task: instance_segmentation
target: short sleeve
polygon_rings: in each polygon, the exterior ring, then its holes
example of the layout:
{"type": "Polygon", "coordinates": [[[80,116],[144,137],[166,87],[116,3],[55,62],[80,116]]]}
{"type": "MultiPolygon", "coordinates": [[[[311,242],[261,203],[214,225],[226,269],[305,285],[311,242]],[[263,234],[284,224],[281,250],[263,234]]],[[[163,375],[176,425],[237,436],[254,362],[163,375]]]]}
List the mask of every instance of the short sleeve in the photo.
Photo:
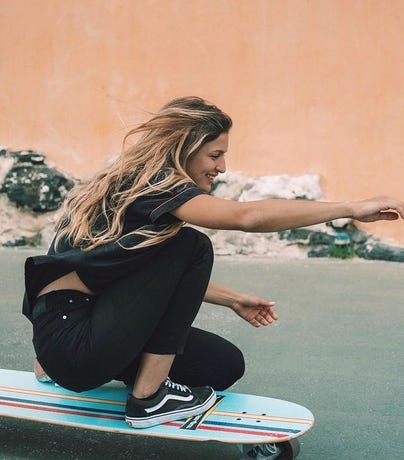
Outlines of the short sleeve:
{"type": "Polygon", "coordinates": [[[169,191],[142,196],[135,200],[128,208],[127,219],[131,220],[133,219],[140,220],[146,223],[158,224],[171,223],[177,220],[175,217],[169,214],[174,210],[191,199],[197,196],[206,193],[190,182],[178,186],[169,191]]]}

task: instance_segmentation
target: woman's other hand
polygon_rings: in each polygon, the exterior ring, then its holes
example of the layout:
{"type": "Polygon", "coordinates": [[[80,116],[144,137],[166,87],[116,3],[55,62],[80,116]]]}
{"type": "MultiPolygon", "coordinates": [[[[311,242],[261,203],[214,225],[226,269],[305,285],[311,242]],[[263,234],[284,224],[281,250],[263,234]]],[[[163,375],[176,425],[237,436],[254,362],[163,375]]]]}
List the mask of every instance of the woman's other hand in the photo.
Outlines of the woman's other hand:
{"type": "Polygon", "coordinates": [[[239,299],[235,301],[231,307],[236,314],[255,327],[265,326],[269,325],[278,319],[278,316],[274,308],[275,302],[271,302],[250,294],[241,294],[239,299]]]}

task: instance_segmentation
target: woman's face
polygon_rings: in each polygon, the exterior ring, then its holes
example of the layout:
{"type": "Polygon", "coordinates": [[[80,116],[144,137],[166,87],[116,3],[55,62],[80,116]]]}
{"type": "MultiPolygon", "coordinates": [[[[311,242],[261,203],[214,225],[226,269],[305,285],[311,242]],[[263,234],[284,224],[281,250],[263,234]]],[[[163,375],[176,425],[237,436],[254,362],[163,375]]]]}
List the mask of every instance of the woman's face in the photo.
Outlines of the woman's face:
{"type": "Polygon", "coordinates": [[[219,137],[212,141],[207,143],[191,158],[187,161],[186,171],[191,178],[202,191],[210,192],[213,181],[217,177],[219,173],[224,173],[226,169],[224,156],[228,149],[229,136],[228,133],[222,133],[219,137]]]}

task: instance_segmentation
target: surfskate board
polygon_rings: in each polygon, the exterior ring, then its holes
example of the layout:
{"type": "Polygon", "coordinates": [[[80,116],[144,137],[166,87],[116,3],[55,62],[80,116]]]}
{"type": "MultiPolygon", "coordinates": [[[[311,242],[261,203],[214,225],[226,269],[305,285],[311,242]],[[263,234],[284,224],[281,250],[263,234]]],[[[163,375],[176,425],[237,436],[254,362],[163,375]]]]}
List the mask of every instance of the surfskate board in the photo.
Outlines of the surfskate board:
{"type": "Polygon", "coordinates": [[[198,416],[141,429],[134,429],[125,423],[125,406],[128,389],[121,383],[115,381],[93,390],[80,393],[73,392],[51,383],[41,383],[36,380],[34,373],[30,372],[0,369],[0,416],[53,424],[139,436],[147,436],[194,441],[216,441],[239,444],[243,458],[256,458],[257,450],[255,446],[260,446],[263,459],[267,444],[275,444],[282,452],[279,459],[292,460],[298,455],[299,449],[297,438],[309,431],[314,422],[313,414],[301,405],[273,398],[228,392],[217,392],[217,402],[206,412],[198,416]]]}

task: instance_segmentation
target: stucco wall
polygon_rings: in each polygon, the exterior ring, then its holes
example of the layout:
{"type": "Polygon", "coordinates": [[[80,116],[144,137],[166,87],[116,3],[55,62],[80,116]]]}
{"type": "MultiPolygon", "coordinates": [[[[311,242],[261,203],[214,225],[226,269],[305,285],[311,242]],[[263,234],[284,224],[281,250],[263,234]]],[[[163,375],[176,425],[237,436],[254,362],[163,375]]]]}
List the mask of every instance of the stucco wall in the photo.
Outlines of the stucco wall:
{"type": "MultiPolygon", "coordinates": [[[[87,176],[118,150],[126,129],[147,117],[147,111],[156,110],[169,99],[182,95],[200,95],[215,103],[231,114],[235,122],[228,159],[228,169],[252,175],[320,173],[327,200],[360,199],[369,195],[388,194],[404,197],[403,179],[404,159],[402,152],[404,124],[404,2],[399,0],[199,0],[0,0],[0,25],[0,143],[15,149],[38,149],[61,168],[77,176],[87,176]]],[[[365,228],[386,240],[404,244],[404,223],[374,224],[365,228]]]]}

